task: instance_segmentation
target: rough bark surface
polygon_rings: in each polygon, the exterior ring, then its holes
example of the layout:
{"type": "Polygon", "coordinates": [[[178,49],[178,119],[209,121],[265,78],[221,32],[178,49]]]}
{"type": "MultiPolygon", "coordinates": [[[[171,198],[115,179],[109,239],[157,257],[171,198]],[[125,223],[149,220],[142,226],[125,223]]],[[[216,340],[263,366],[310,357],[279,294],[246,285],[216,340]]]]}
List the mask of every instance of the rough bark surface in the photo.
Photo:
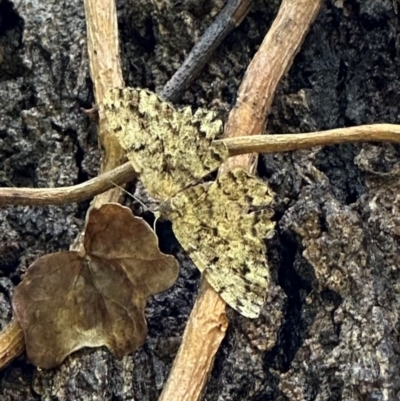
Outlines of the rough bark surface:
{"type": "MultiPolygon", "coordinates": [[[[277,192],[276,209],[277,233],[268,243],[270,264],[275,284],[259,320],[248,320],[229,310],[229,332],[219,352],[203,400],[400,400],[400,352],[399,339],[400,287],[398,283],[400,260],[399,226],[400,154],[398,146],[387,144],[344,145],[261,157],[258,174],[277,192]]],[[[0,6],[0,185],[41,187],[71,185],[96,175],[100,158],[94,126],[78,108],[91,106],[93,98],[88,69],[83,1],[77,0],[2,0],[0,6]]],[[[272,133],[310,131],[377,122],[398,123],[400,98],[400,33],[398,0],[327,0],[287,75],[278,88],[267,129],[272,133]]],[[[153,298],[147,309],[149,333],[145,347],[118,362],[104,349],[78,351],[57,369],[39,372],[22,356],[0,373],[0,400],[117,400],[156,401],[165,382],[198,287],[199,275],[173,238],[169,224],[159,225],[161,247],[181,260],[181,272],[177,284],[169,291],[153,298]]],[[[195,41],[223,5],[223,0],[183,1],[118,0],[124,76],[127,85],[159,90],[181,63],[195,41]]],[[[61,207],[8,207],[0,210],[0,327],[11,319],[10,296],[22,273],[35,258],[46,253],[67,250],[81,228],[88,203],[61,207]]],[[[181,104],[214,108],[224,117],[233,104],[242,75],[277,12],[279,1],[258,0],[241,26],[229,36],[198,79],[186,92],[181,104]]]]}

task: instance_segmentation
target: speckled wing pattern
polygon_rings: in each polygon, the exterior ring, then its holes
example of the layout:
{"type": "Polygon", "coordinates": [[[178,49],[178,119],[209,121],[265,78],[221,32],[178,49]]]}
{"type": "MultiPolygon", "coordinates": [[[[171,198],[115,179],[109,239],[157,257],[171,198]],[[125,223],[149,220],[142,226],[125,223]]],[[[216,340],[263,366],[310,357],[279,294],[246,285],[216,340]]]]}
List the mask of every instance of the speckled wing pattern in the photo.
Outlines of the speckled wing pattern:
{"type": "Polygon", "coordinates": [[[222,144],[216,146],[212,145],[213,140],[223,132],[223,126],[221,121],[215,118],[215,113],[200,108],[193,114],[189,107],[177,112],[172,105],[162,100],[155,94],[143,89],[125,88],[111,90],[106,93],[103,104],[110,131],[114,132],[122,147],[126,152],[134,168],[140,175],[142,183],[152,197],[164,201],[169,199],[188,186],[197,182],[204,176],[218,168],[223,161],[228,157],[228,149],[222,144]]]}
{"type": "Polygon", "coordinates": [[[219,177],[212,184],[200,184],[182,191],[172,199],[161,206],[161,216],[172,221],[174,233],[185,250],[210,284],[230,306],[246,317],[255,318],[259,316],[265,297],[269,281],[269,271],[266,261],[266,248],[264,240],[273,229],[271,204],[273,199],[273,194],[269,186],[241,169],[235,169],[219,177]]]}

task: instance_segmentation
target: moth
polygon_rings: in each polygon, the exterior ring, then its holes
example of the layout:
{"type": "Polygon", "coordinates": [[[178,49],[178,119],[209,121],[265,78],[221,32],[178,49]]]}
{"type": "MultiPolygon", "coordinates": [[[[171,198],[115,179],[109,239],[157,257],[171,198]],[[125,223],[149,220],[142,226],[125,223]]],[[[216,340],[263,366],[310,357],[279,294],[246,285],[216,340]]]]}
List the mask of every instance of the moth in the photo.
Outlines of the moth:
{"type": "Polygon", "coordinates": [[[266,261],[264,238],[273,232],[274,224],[271,220],[273,193],[268,185],[241,169],[236,169],[222,175],[210,183],[199,183],[202,178],[219,167],[228,156],[228,151],[222,142],[217,147],[212,142],[223,134],[223,126],[214,113],[200,108],[193,114],[189,107],[179,111],[153,93],[142,89],[126,88],[109,90],[104,100],[104,108],[110,130],[115,134],[145,187],[151,196],[161,201],[160,215],[171,221],[175,235],[194,263],[210,284],[230,306],[246,317],[255,318],[259,316],[269,282],[269,271],[266,261]]]}

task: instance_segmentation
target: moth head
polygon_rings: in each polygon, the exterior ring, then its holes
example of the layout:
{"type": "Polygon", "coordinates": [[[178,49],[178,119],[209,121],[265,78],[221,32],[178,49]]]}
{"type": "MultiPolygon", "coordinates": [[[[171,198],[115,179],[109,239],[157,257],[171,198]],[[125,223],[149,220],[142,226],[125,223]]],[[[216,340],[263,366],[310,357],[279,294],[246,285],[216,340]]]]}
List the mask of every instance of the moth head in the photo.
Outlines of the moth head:
{"type": "Polygon", "coordinates": [[[184,211],[183,204],[182,205],[179,198],[170,198],[172,199],[166,201],[161,204],[158,211],[160,219],[161,218],[167,220],[173,220],[175,215],[181,217],[183,214],[183,209],[184,211]]]}

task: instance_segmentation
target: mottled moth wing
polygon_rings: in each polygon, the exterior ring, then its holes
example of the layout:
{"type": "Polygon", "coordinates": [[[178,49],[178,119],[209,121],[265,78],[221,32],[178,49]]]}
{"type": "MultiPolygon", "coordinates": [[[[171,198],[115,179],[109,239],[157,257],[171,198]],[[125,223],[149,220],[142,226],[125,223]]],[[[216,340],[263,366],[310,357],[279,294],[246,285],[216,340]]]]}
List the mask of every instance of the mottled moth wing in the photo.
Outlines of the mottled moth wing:
{"type": "Polygon", "coordinates": [[[273,199],[273,193],[266,184],[241,169],[235,169],[223,175],[211,184],[202,184],[186,189],[161,206],[161,216],[172,221],[174,233],[185,250],[210,284],[230,306],[245,316],[251,318],[258,318],[265,296],[269,281],[269,272],[266,260],[266,250],[264,239],[273,229],[271,204],[273,199]]]}
{"type": "Polygon", "coordinates": [[[193,114],[189,107],[177,112],[171,104],[161,100],[156,94],[142,89],[126,88],[124,89],[113,89],[106,93],[104,100],[104,107],[110,130],[114,132],[134,168],[140,175],[143,184],[151,196],[159,200],[167,200],[189,185],[198,181],[203,177],[217,168],[229,156],[225,145],[212,146],[212,141],[223,133],[223,126],[221,121],[215,118],[215,113],[200,108],[193,114]]]}

